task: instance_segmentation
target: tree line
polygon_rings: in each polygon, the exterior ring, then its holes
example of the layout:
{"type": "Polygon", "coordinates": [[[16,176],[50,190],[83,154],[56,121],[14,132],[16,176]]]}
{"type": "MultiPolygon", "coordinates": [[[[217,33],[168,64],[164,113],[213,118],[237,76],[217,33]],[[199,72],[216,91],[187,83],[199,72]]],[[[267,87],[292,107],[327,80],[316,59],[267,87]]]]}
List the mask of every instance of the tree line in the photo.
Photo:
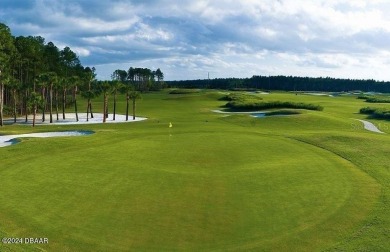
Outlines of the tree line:
{"type": "Polygon", "coordinates": [[[97,81],[94,67],[83,67],[77,55],[68,46],[61,50],[52,42],[45,43],[45,38],[38,36],[12,36],[10,29],[4,24],[0,22],[0,126],[3,126],[4,115],[12,115],[15,123],[18,115],[24,115],[27,123],[29,114],[33,114],[33,125],[34,127],[37,112],[41,111],[43,123],[46,119],[47,113],[51,124],[56,117],[56,120],[66,119],[65,109],[72,105],[78,122],[78,108],[77,99],[78,93],[87,100],[87,120],[93,118],[92,107],[92,99],[102,95],[104,99],[104,123],[108,115],[108,98],[112,93],[114,97],[114,121],[116,106],[116,94],[121,92],[126,94],[127,106],[127,113],[126,118],[128,119],[129,100],[133,100],[133,119],[135,119],[135,100],[140,98],[140,92],[164,88],[164,76],[160,68],[155,71],[145,68],[136,68],[130,67],[128,71],[122,70],[117,70],[113,72],[111,81],[97,81]]]}
{"type": "Polygon", "coordinates": [[[314,78],[310,77],[282,76],[261,76],[256,75],[249,78],[222,78],[214,79],[192,80],[171,81],[167,81],[167,86],[175,88],[199,88],[222,89],[251,89],[274,90],[297,91],[312,91],[335,92],[343,92],[355,90],[358,90],[366,92],[375,92],[390,93],[390,82],[370,80],[338,79],[337,78],[323,77],[314,78]]]}
{"type": "MultiPolygon", "coordinates": [[[[135,120],[136,106],[136,100],[141,98],[141,93],[148,91],[156,91],[166,87],[164,80],[164,76],[163,72],[159,68],[155,71],[147,68],[138,68],[130,67],[127,71],[122,69],[118,69],[114,71],[111,75],[111,81],[103,81],[101,85],[98,85],[103,94],[104,100],[104,106],[103,110],[105,115],[103,120],[108,117],[108,98],[111,93],[113,96],[113,120],[115,120],[117,103],[117,94],[120,93],[125,94],[126,104],[126,121],[128,120],[129,110],[129,101],[132,100],[133,120],[135,120]]],[[[98,94],[100,89],[97,89],[98,94]]]]}

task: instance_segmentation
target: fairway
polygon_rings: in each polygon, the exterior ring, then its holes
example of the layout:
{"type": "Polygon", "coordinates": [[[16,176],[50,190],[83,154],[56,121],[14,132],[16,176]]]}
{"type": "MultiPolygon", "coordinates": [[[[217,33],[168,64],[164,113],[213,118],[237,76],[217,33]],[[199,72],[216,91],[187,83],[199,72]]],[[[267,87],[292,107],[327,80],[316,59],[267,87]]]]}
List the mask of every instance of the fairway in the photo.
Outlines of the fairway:
{"type": "MultiPolygon", "coordinates": [[[[145,94],[143,100],[138,102],[139,116],[149,118],[145,121],[126,124],[63,125],[31,127],[21,125],[5,126],[0,134],[17,134],[54,131],[87,130],[96,132],[88,136],[39,139],[35,138],[23,138],[21,144],[0,148],[1,163],[0,172],[0,236],[5,237],[47,237],[49,244],[0,244],[0,251],[240,251],[306,251],[366,249],[384,251],[389,248],[385,232],[389,217],[389,167],[387,155],[390,145],[388,122],[371,120],[387,134],[377,134],[365,130],[360,122],[352,119],[367,119],[357,113],[363,102],[355,97],[320,97],[280,92],[262,96],[267,101],[309,102],[324,106],[324,111],[299,110],[301,114],[280,117],[256,118],[243,114],[224,115],[212,112],[222,107],[221,92],[213,91],[174,95],[164,91],[145,94]]],[[[124,114],[125,100],[120,96],[119,111],[124,114]]],[[[103,107],[101,98],[93,102],[98,109],[103,107]]]]}

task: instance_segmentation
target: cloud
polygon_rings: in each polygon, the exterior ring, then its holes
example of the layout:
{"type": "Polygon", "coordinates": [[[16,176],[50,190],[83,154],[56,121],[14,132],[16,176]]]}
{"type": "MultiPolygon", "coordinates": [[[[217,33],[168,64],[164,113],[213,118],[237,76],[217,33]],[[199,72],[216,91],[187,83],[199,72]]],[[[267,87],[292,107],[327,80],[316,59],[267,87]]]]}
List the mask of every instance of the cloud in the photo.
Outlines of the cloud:
{"type": "Polygon", "coordinates": [[[12,0],[3,0],[0,9],[0,22],[5,22],[16,35],[40,35],[60,46],[68,45],[78,53],[83,64],[97,67],[100,78],[109,78],[111,72],[118,68],[127,68],[135,66],[166,69],[165,78],[170,79],[184,79],[205,78],[208,71],[215,77],[249,77],[254,74],[282,74],[341,77],[354,75],[369,78],[390,80],[390,74],[377,70],[390,68],[388,60],[384,60],[390,53],[390,18],[387,14],[390,10],[390,2],[383,0],[366,1],[330,0],[307,1],[303,0],[267,0],[261,1],[205,0],[193,1],[149,0],[145,1],[125,0],[34,0],[30,1],[12,0]]]}

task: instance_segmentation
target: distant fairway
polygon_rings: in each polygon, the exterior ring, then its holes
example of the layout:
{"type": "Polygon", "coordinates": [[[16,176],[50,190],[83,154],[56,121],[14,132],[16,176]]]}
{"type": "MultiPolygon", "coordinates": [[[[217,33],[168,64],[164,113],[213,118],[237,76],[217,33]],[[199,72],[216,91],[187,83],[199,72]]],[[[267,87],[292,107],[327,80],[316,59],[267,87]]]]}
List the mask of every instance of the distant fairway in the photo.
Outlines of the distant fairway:
{"type": "MultiPolygon", "coordinates": [[[[301,111],[302,114],[282,117],[254,118],[247,115],[227,115],[211,112],[225,103],[217,99],[223,95],[217,91],[182,94],[170,94],[166,91],[146,94],[139,104],[139,116],[148,117],[146,121],[128,124],[52,126],[39,126],[34,129],[24,126],[6,126],[1,133],[15,134],[35,131],[94,130],[95,135],[73,138],[23,139],[21,144],[0,149],[1,162],[0,173],[0,236],[5,237],[48,237],[50,244],[36,245],[0,244],[0,251],[40,251],[40,249],[51,251],[221,251],[251,250],[256,251],[375,250],[384,251],[390,249],[386,231],[390,222],[389,199],[389,165],[387,153],[390,148],[390,136],[367,132],[354,118],[361,119],[365,117],[356,113],[364,102],[353,97],[320,97],[279,93],[263,96],[265,100],[299,101],[318,104],[324,107],[324,111],[301,111]]],[[[375,121],[386,134],[390,132],[386,121],[375,121]]],[[[96,99],[95,106],[100,107],[102,102],[96,99]]],[[[119,108],[124,112],[124,98],[119,108]]]]}

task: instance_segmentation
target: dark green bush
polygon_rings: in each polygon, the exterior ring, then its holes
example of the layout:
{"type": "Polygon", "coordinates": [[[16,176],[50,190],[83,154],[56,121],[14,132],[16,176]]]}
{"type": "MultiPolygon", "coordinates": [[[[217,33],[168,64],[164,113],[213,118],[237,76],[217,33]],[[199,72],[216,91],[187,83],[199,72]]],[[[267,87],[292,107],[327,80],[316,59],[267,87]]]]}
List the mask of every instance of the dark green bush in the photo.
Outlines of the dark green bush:
{"type": "Polygon", "coordinates": [[[373,103],[390,103],[390,99],[375,97],[369,97],[371,98],[367,98],[366,101],[366,102],[373,103]]]}
{"type": "Polygon", "coordinates": [[[360,110],[361,115],[362,114],[373,114],[375,112],[376,108],[366,107],[362,108],[360,110]]]}
{"type": "Polygon", "coordinates": [[[273,111],[266,113],[266,116],[284,115],[291,115],[302,114],[298,111],[288,110],[276,110],[278,111],[273,111]]]}
{"type": "Polygon", "coordinates": [[[369,115],[374,118],[382,119],[386,119],[386,120],[390,119],[390,111],[389,109],[381,108],[374,108],[366,107],[361,109],[360,108],[360,113],[369,115]]]}
{"type": "Polygon", "coordinates": [[[250,110],[248,111],[255,110],[261,110],[268,109],[281,108],[300,109],[315,110],[322,111],[323,107],[319,105],[302,103],[288,102],[277,101],[265,102],[259,102],[237,101],[231,101],[226,104],[226,108],[227,107],[234,110],[250,110]]]}
{"type": "Polygon", "coordinates": [[[390,103],[390,98],[383,97],[379,97],[363,95],[360,95],[356,98],[359,99],[363,99],[367,101],[365,102],[374,103],[390,103]]]}

